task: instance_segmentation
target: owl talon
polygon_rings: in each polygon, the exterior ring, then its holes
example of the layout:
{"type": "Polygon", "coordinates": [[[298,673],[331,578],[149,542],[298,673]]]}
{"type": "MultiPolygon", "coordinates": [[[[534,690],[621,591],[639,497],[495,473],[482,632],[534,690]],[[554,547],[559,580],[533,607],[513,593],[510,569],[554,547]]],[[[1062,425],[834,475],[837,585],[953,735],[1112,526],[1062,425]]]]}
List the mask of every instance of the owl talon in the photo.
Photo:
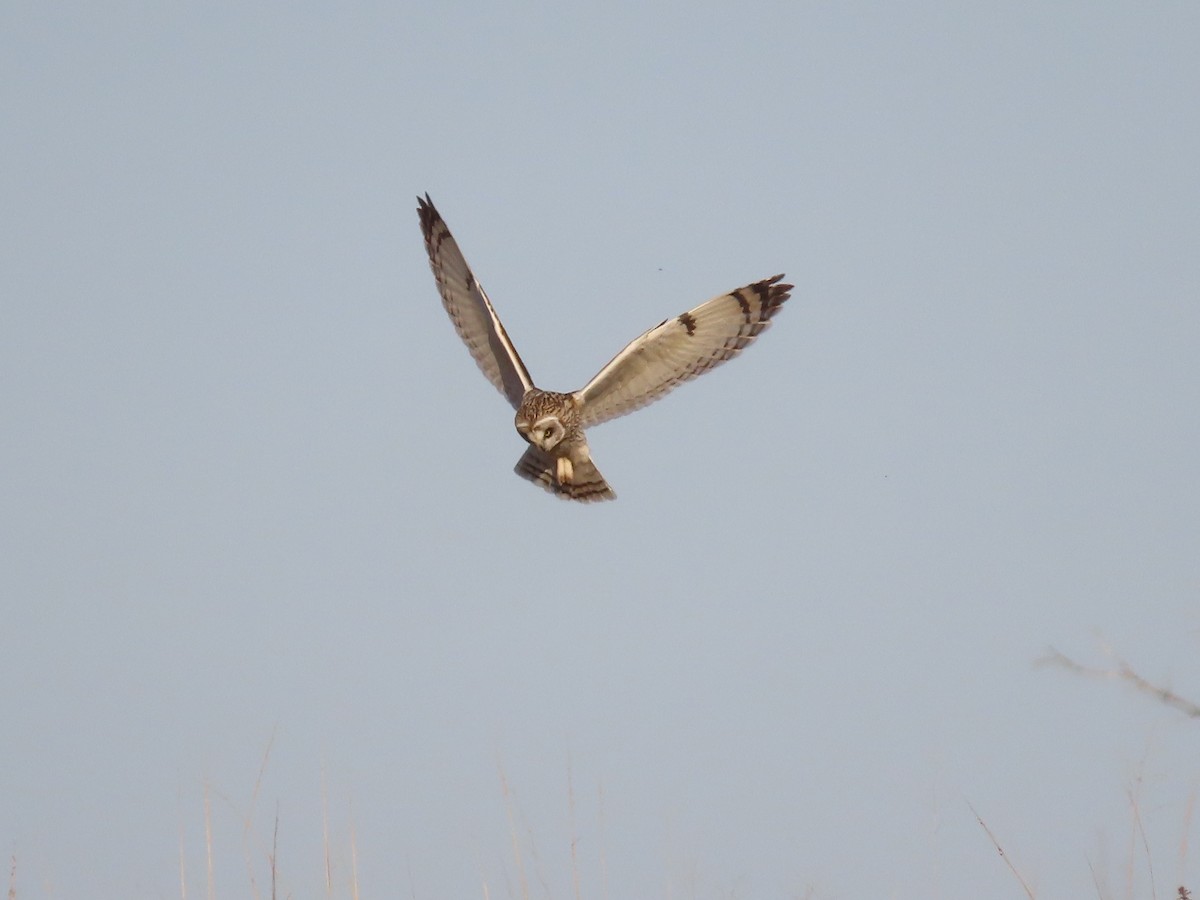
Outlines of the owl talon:
{"type": "Polygon", "coordinates": [[[556,458],[556,474],[557,480],[560,485],[564,485],[572,483],[574,474],[572,461],[566,456],[556,458]]]}

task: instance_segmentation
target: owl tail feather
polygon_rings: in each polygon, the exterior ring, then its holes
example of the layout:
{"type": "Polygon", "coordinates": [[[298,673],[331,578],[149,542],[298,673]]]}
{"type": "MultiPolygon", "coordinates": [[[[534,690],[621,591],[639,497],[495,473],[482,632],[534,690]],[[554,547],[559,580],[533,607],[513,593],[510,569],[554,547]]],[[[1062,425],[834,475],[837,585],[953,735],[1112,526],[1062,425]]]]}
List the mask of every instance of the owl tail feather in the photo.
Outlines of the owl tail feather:
{"type": "Polygon", "coordinates": [[[517,474],[561,498],[586,502],[616,499],[616,495],[590,459],[578,463],[568,464],[565,468],[559,460],[534,446],[530,446],[519,460],[514,469],[517,474]]]}

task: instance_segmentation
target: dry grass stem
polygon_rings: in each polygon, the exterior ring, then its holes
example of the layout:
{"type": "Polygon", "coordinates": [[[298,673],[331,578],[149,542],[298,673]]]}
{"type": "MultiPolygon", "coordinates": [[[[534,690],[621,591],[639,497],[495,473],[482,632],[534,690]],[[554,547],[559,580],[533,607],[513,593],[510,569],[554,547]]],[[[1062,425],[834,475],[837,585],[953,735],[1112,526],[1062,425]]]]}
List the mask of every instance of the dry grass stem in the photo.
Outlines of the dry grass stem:
{"type": "Polygon", "coordinates": [[[520,841],[515,822],[514,803],[502,762],[499,762],[499,773],[514,856],[517,867],[520,887],[520,895],[523,900],[529,900],[529,888],[523,858],[520,847],[520,841]]]}
{"type": "Polygon", "coordinates": [[[208,900],[215,900],[214,858],[212,828],[211,786],[206,779],[204,786],[204,802],[205,836],[207,864],[207,894],[208,900]]]}
{"type": "MultiPolygon", "coordinates": [[[[352,900],[359,900],[360,895],[359,890],[358,872],[357,863],[358,863],[356,837],[356,830],[354,822],[353,810],[351,806],[350,823],[351,874],[351,882],[352,900]]],[[[413,887],[413,898],[415,899],[415,884],[413,887]]]]}
{"type": "Polygon", "coordinates": [[[179,825],[179,862],[180,884],[181,900],[187,900],[186,858],[185,849],[185,836],[182,815],[181,813],[179,825]]]}
{"type": "MultiPolygon", "coordinates": [[[[262,758],[246,813],[242,816],[243,826],[242,838],[244,859],[253,895],[258,900],[259,893],[255,870],[253,841],[255,837],[254,828],[254,820],[256,808],[278,728],[277,725],[272,731],[262,758]]],[[[236,809],[229,799],[225,798],[226,802],[236,809]]]]}
{"type": "Polygon", "coordinates": [[[568,811],[570,834],[570,851],[572,883],[575,900],[581,900],[581,885],[577,851],[578,833],[575,814],[576,810],[573,786],[572,757],[568,750],[567,762],[568,811]]]}
{"type": "Polygon", "coordinates": [[[272,841],[272,849],[269,858],[271,881],[271,896],[272,900],[276,900],[277,894],[277,854],[279,821],[278,806],[277,804],[272,841]]]}
{"type": "Polygon", "coordinates": [[[332,897],[333,893],[332,886],[332,864],[330,848],[329,833],[328,798],[326,768],[323,760],[321,768],[321,795],[322,817],[322,830],[325,884],[325,892],[327,897],[332,897]]]}
{"type": "Polygon", "coordinates": [[[1097,872],[1089,856],[1087,860],[1090,873],[1092,877],[1093,883],[1096,889],[1097,895],[1101,900],[1105,900],[1105,895],[1097,872]]]}
{"type": "Polygon", "coordinates": [[[968,803],[969,808],[979,824],[983,829],[1010,870],[1023,888],[1029,900],[1036,900],[1035,894],[1024,879],[992,832],[972,805],[968,803]]]}
{"type": "MultiPolygon", "coordinates": [[[[1133,830],[1130,841],[1139,840],[1145,857],[1151,890],[1151,900],[1157,900],[1156,888],[1152,858],[1147,838],[1140,813],[1140,805],[1137,793],[1131,790],[1128,794],[1133,822],[1133,830]]],[[[1133,896],[1133,854],[1131,849],[1129,881],[1130,896],[1133,896]]],[[[1139,786],[1141,782],[1139,777],[1139,786]]]]}
{"type": "Polygon", "coordinates": [[[1194,816],[1198,792],[1200,792],[1200,785],[1193,784],[1187,798],[1182,826],[1182,832],[1180,843],[1178,864],[1181,879],[1186,871],[1188,858],[1190,833],[1194,816]]]}
{"type": "Polygon", "coordinates": [[[528,846],[528,854],[532,863],[532,868],[535,876],[542,889],[543,896],[549,900],[551,892],[532,827],[522,818],[528,846]]]}
{"type": "Polygon", "coordinates": [[[597,787],[599,842],[599,857],[603,900],[609,900],[609,892],[605,829],[605,792],[603,781],[599,781],[597,787]]]}
{"type": "Polygon", "coordinates": [[[1168,688],[1153,684],[1133,669],[1128,662],[1114,654],[1106,648],[1106,652],[1114,662],[1111,668],[1097,668],[1085,666],[1052,647],[1047,651],[1046,655],[1036,661],[1036,665],[1055,665],[1085,677],[1120,680],[1140,691],[1156,698],[1164,704],[1192,718],[1200,718],[1200,705],[1181,696],[1168,688]]]}

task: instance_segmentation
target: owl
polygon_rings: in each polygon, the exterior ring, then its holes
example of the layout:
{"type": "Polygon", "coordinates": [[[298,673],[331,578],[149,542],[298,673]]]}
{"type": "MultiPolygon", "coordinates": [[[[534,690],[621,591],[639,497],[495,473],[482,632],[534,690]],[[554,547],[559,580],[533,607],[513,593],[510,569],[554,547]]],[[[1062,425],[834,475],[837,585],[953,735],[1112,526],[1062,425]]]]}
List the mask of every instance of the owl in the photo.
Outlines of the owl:
{"type": "Polygon", "coordinates": [[[617,496],[593,463],[584,430],[652,403],[681,384],[736,356],[769,326],[772,318],[790,296],[792,285],[781,283],[783,275],[761,280],[715,298],[655,326],[627,345],[581,389],[567,394],[537,389],[482,287],[471,270],[450,231],[427,194],[418,198],[418,214],[431,268],[446,311],[481,370],[516,410],[514,426],[528,446],[514,468],[517,474],[561,498],[579,501],[612,500],[617,496]]]}

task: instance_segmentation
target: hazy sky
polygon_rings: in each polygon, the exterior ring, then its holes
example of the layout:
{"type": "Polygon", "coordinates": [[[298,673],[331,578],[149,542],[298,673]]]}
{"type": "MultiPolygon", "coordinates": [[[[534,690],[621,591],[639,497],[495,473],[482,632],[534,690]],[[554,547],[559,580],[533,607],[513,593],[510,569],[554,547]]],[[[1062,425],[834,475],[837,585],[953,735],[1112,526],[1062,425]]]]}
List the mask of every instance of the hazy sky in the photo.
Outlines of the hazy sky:
{"type": "Polygon", "coordinates": [[[1039,898],[1170,896],[1181,882],[1200,892],[1198,725],[1124,686],[1032,665],[1050,646],[1105,667],[1104,641],[1148,678],[1200,698],[1200,4],[1193,2],[526,4],[58,4],[9,1],[0,7],[0,847],[15,859],[16,897],[180,897],[207,897],[206,793],[217,898],[269,896],[268,855],[277,814],[279,896],[324,897],[323,804],[336,897],[350,897],[353,840],[361,897],[442,897],[573,898],[572,845],[584,900],[669,898],[1024,897],[1024,891],[970,811],[973,805],[1039,898]],[[574,390],[639,332],[720,292],[783,271],[797,288],[772,330],[740,359],[647,409],[593,431],[589,443],[620,499],[600,506],[558,502],[511,473],[522,448],[509,407],[478,372],[441,309],[419,235],[414,196],[430,191],[542,388],[574,390]]]}

